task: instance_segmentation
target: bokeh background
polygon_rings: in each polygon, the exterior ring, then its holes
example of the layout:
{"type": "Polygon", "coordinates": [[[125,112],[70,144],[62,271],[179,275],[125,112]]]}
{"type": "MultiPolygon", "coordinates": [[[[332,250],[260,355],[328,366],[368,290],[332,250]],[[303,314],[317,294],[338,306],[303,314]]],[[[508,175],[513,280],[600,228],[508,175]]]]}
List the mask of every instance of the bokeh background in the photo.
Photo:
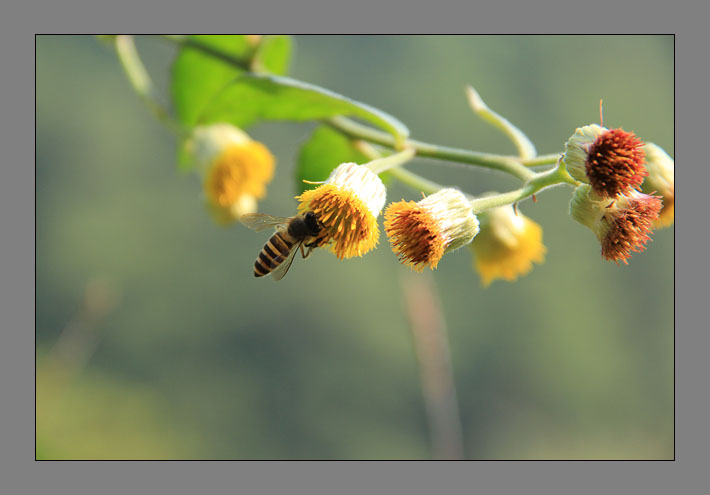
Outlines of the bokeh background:
{"type": "MultiPolygon", "coordinates": [[[[110,46],[88,36],[39,36],[36,40],[36,442],[38,459],[428,459],[432,452],[417,363],[402,292],[410,271],[397,263],[383,237],[377,250],[363,258],[340,262],[327,251],[296,262],[284,281],[255,280],[251,266],[266,237],[239,226],[218,228],[204,209],[197,177],[176,172],[175,139],[151,115],[131,89],[110,46]]],[[[483,290],[467,248],[444,258],[433,276],[447,324],[467,459],[668,459],[674,457],[673,300],[674,228],[657,231],[646,252],[635,254],[627,266],[602,261],[594,234],[568,217],[569,188],[557,188],[521,205],[521,210],[543,225],[548,260],[516,283],[498,282],[483,290]]],[[[527,132],[542,154],[558,152],[577,126],[598,121],[599,98],[604,98],[604,124],[631,130],[673,154],[673,36],[297,36],[292,75],[383,109],[405,121],[416,138],[441,144],[502,153],[514,153],[511,143],[474,116],[465,103],[464,85],[473,84],[488,104],[527,132]]],[[[268,144],[278,158],[278,173],[260,210],[290,216],[295,209],[293,171],[300,144],[308,137],[313,124],[265,123],[249,129],[253,137],[268,144]]],[[[473,193],[516,188],[515,180],[494,172],[417,160],[410,169],[473,193]]],[[[176,47],[156,38],[138,37],[137,45],[167,103],[170,65],[176,47]]],[[[393,183],[388,199],[417,198],[410,190],[393,183]]]]}

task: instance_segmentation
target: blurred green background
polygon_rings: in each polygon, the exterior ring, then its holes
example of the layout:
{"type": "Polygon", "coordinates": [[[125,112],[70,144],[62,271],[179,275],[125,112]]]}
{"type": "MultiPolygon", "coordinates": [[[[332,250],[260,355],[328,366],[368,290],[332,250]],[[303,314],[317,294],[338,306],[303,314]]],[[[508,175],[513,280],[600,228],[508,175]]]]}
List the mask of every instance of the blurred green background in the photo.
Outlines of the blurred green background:
{"type": "MultiPolygon", "coordinates": [[[[253,279],[252,262],[267,237],[238,226],[216,227],[204,208],[198,178],[175,171],[175,139],[151,115],[131,89],[110,46],[87,36],[38,36],[36,42],[36,206],[37,458],[45,459],[427,459],[432,454],[415,353],[401,292],[408,270],[396,262],[383,235],[378,249],[361,259],[339,261],[327,251],[296,262],[282,283],[253,279]]],[[[522,204],[520,210],[543,225],[548,260],[516,283],[496,282],[485,291],[473,270],[468,248],[445,257],[433,275],[447,322],[467,459],[668,459],[674,457],[673,310],[673,228],[657,231],[645,252],[635,254],[627,267],[603,261],[594,235],[567,216],[570,188],[558,188],[522,204]]],[[[297,36],[291,75],[379,107],[406,122],[416,139],[503,154],[515,152],[511,144],[472,114],[465,101],[464,85],[473,84],[490,106],[527,132],[541,154],[559,152],[576,127],[598,121],[598,99],[604,98],[604,124],[636,132],[642,139],[655,142],[673,155],[673,36],[297,36]]],[[[299,146],[309,135],[312,124],[267,123],[248,129],[253,137],[266,143],[278,157],[278,174],[259,210],[286,217],[295,211],[293,169],[299,146]]],[[[409,168],[472,193],[516,188],[516,182],[503,174],[418,160],[409,168]]],[[[137,45],[167,103],[170,64],[176,47],[156,38],[138,37],[137,45]]],[[[410,190],[393,183],[387,199],[417,198],[410,190]]]]}

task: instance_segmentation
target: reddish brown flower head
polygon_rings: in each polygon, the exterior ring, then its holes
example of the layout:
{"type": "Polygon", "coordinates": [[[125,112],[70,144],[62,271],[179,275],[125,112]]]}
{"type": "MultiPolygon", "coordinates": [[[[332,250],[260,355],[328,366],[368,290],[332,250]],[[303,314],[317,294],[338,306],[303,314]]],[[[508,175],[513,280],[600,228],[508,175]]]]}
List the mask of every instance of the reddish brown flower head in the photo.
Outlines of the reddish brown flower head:
{"type": "Polygon", "coordinates": [[[632,133],[619,129],[609,129],[593,124],[576,129],[575,134],[567,140],[564,161],[570,175],[577,180],[591,185],[596,194],[604,198],[614,198],[639,187],[648,173],[644,166],[645,158],[644,143],[632,133]]]}
{"type": "Polygon", "coordinates": [[[427,264],[431,269],[435,269],[444,254],[457,249],[471,242],[479,231],[479,223],[466,196],[457,189],[445,188],[417,202],[400,201],[390,204],[385,212],[385,228],[393,250],[402,263],[408,264],[416,271],[422,271],[427,264]]]}
{"type": "Polygon", "coordinates": [[[650,234],[662,208],[662,202],[659,197],[640,194],[635,198],[630,198],[626,207],[620,209],[606,219],[608,223],[607,234],[601,241],[602,255],[606,260],[622,261],[627,265],[632,252],[640,252],[644,250],[646,242],[650,239],[650,234]]]}
{"type": "Polygon", "coordinates": [[[586,163],[586,174],[593,189],[602,196],[613,198],[641,185],[648,172],[644,166],[645,154],[642,141],[637,138],[634,133],[627,132],[621,129],[611,129],[601,134],[590,146],[586,163]]]}
{"type": "Polygon", "coordinates": [[[604,199],[597,194],[587,185],[581,185],[576,190],[570,205],[570,213],[574,219],[590,228],[600,241],[603,258],[616,262],[623,261],[626,265],[633,252],[643,252],[663,205],[660,197],[647,195],[634,190],[625,195],[621,195],[615,200],[604,199]]]}

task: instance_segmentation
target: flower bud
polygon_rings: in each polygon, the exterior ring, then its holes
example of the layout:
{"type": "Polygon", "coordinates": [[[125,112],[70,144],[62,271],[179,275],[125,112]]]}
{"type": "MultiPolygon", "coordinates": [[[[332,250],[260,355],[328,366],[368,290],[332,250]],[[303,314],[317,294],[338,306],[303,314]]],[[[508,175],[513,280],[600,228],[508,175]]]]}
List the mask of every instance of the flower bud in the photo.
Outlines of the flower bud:
{"type": "Polygon", "coordinates": [[[590,184],[595,193],[604,198],[614,198],[640,186],[647,172],[644,166],[645,155],[642,142],[633,134],[620,129],[607,129],[595,124],[578,128],[567,141],[564,159],[567,170],[572,177],[581,182],[590,184]]]}
{"type": "Polygon", "coordinates": [[[470,243],[479,231],[479,223],[466,196],[456,189],[446,188],[417,202],[409,201],[402,201],[390,204],[385,213],[385,229],[389,238],[393,251],[403,263],[408,263],[415,271],[422,271],[425,265],[429,265],[431,269],[435,269],[444,254],[470,243]]]}
{"type": "Polygon", "coordinates": [[[203,186],[208,208],[218,223],[225,224],[235,221],[242,215],[256,211],[258,200],[266,195],[266,185],[272,180],[274,169],[274,157],[264,145],[251,139],[247,134],[230,124],[219,123],[195,128],[186,146],[198,172],[203,177],[203,186]]]}
{"type": "Polygon", "coordinates": [[[662,197],[663,205],[659,218],[655,223],[655,227],[659,228],[670,226],[674,221],[674,160],[660,147],[652,143],[647,143],[644,147],[647,159],[646,167],[648,171],[648,175],[642,185],[642,192],[649,194],[658,194],[662,197]]]}

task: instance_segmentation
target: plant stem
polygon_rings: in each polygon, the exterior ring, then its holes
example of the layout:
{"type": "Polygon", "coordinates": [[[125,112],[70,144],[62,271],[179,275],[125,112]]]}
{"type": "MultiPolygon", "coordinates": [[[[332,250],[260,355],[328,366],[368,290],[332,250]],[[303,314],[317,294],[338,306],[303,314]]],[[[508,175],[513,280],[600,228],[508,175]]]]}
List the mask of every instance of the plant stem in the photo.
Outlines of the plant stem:
{"type": "Polygon", "coordinates": [[[529,167],[533,167],[547,165],[554,165],[559,160],[561,153],[551,154],[538,156],[533,158],[521,159],[520,162],[523,166],[529,167]]]}
{"type": "Polygon", "coordinates": [[[521,188],[510,192],[478,198],[471,201],[474,215],[490,209],[515,203],[532,195],[546,188],[565,183],[576,186],[580,183],[571,178],[563,166],[559,165],[553,169],[538,174],[521,188]]]}
{"type": "Polygon", "coordinates": [[[412,275],[402,281],[402,285],[420,372],[420,382],[427,414],[434,459],[463,459],[464,453],[462,429],[445,322],[431,274],[426,273],[419,275],[412,275]]]}
{"type": "MultiPolygon", "coordinates": [[[[521,188],[507,193],[497,194],[487,194],[478,198],[466,194],[472,205],[474,215],[492,208],[503,206],[522,200],[546,188],[565,183],[575,186],[580,184],[567,173],[564,161],[557,157],[557,167],[540,173],[533,173],[533,178],[521,188]]],[[[406,185],[427,194],[433,194],[445,187],[400,167],[393,161],[387,172],[406,185]]],[[[364,154],[372,159],[371,163],[389,159],[397,155],[382,158],[382,153],[367,141],[356,140],[353,145],[364,154]]]]}
{"type": "MultiPolygon", "coordinates": [[[[442,146],[410,139],[404,142],[404,146],[414,148],[418,156],[427,157],[475,165],[508,173],[524,181],[531,179],[535,174],[522,165],[517,158],[442,146]]],[[[391,135],[357,123],[344,117],[333,117],[327,121],[327,124],[352,138],[365,140],[391,148],[395,148],[395,139],[391,135]]]]}
{"type": "Polygon", "coordinates": [[[155,87],[140,58],[136,49],[132,36],[124,35],[119,35],[115,37],[115,49],[120,62],[132,86],[158,120],[177,135],[182,135],[186,132],[170,115],[166,108],[159,103],[155,87]]]}
{"type": "MultiPolygon", "coordinates": [[[[387,172],[404,184],[414,189],[428,194],[432,194],[441,190],[444,186],[424,178],[399,166],[395,166],[388,169],[387,172]]],[[[369,142],[362,140],[354,140],[353,145],[361,152],[372,160],[375,161],[383,160],[381,152],[369,142]]]]}
{"type": "Polygon", "coordinates": [[[431,181],[405,169],[400,167],[396,167],[388,171],[390,175],[391,175],[404,184],[412,188],[412,189],[420,191],[426,194],[433,194],[445,187],[435,182],[431,181]]]}
{"type": "Polygon", "coordinates": [[[467,86],[466,91],[469,103],[473,111],[477,113],[482,119],[496,127],[509,137],[518,150],[519,157],[525,159],[535,157],[537,153],[534,145],[524,133],[509,121],[488,107],[475,89],[471,86],[467,86]]]}
{"type": "Polygon", "coordinates": [[[374,159],[365,165],[369,169],[376,174],[379,174],[391,169],[395,168],[403,164],[412,159],[415,155],[415,150],[411,148],[408,148],[400,152],[384,157],[374,159]]]}

